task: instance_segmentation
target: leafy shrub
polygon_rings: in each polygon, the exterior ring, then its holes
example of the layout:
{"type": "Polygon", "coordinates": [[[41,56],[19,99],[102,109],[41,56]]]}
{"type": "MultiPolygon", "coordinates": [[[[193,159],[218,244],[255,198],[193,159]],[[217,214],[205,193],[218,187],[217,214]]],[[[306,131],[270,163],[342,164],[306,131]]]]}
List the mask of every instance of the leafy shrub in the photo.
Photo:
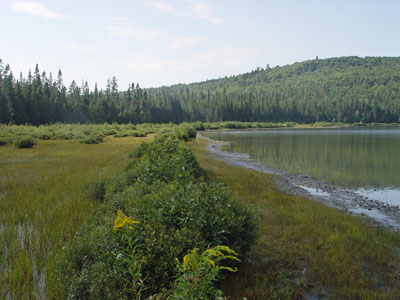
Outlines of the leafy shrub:
{"type": "Polygon", "coordinates": [[[103,141],[103,138],[100,136],[87,136],[78,139],[78,142],[82,144],[97,144],[103,141]]]}
{"type": "MultiPolygon", "coordinates": [[[[183,142],[172,138],[164,137],[150,143],[141,145],[134,156],[136,157],[122,172],[109,179],[104,185],[104,202],[91,216],[60,256],[58,266],[60,280],[64,283],[65,297],[75,299],[143,299],[178,286],[173,280],[180,272],[175,259],[181,260],[190,249],[197,248],[204,252],[210,246],[226,245],[243,255],[248,251],[255,238],[255,222],[250,212],[236,201],[225,185],[203,182],[199,167],[191,150],[185,147],[183,142]]],[[[216,277],[215,269],[207,269],[211,274],[202,287],[210,286],[216,277]]],[[[92,190],[93,194],[103,194],[103,186],[94,185],[87,189],[92,190]]]]}
{"type": "Polygon", "coordinates": [[[129,133],[127,132],[120,132],[122,133],[117,133],[113,135],[113,137],[120,138],[121,137],[125,137],[129,136],[129,133]]]}
{"type": "Polygon", "coordinates": [[[195,130],[199,131],[203,131],[205,128],[204,124],[202,124],[204,123],[199,121],[197,122],[192,123],[192,127],[193,126],[195,130]]]}
{"type": "Polygon", "coordinates": [[[146,137],[148,133],[144,131],[134,130],[130,133],[131,136],[136,137],[146,137]]]}
{"type": "Polygon", "coordinates": [[[177,138],[186,141],[188,141],[195,138],[196,136],[196,129],[191,125],[187,123],[180,124],[182,125],[177,126],[173,132],[173,135],[177,138]]]}
{"type": "Polygon", "coordinates": [[[153,219],[164,226],[178,230],[185,228],[201,237],[203,244],[215,246],[223,244],[228,245],[243,255],[247,253],[255,238],[255,223],[249,210],[235,200],[226,186],[214,183],[196,182],[184,184],[176,180],[168,183],[157,182],[153,185],[137,184],[127,189],[124,194],[116,197],[118,204],[113,207],[123,209],[131,215],[137,215],[145,222],[149,222],[153,219]]]}
{"type": "Polygon", "coordinates": [[[32,138],[30,137],[18,137],[20,138],[16,138],[13,142],[16,148],[32,148],[35,144],[36,146],[36,141],[32,138]]]}
{"type": "Polygon", "coordinates": [[[2,146],[7,144],[7,140],[4,138],[0,137],[0,146],[2,146]]]}

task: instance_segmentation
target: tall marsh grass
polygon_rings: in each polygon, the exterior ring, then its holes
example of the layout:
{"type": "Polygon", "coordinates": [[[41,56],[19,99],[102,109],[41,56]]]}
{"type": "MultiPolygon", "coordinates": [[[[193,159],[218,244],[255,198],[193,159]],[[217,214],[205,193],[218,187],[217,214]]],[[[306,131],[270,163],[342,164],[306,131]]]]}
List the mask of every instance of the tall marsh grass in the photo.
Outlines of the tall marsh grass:
{"type": "Polygon", "coordinates": [[[153,135],[146,138],[123,138],[119,139],[107,137],[102,144],[94,145],[80,144],[72,140],[41,140],[33,149],[17,149],[10,145],[0,147],[0,299],[42,299],[46,298],[55,299],[60,299],[59,291],[60,287],[58,282],[53,279],[54,257],[60,252],[65,244],[74,234],[96,204],[85,193],[84,187],[91,182],[104,179],[120,171],[127,163],[129,153],[143,141],[152,141],[153,135]]]}

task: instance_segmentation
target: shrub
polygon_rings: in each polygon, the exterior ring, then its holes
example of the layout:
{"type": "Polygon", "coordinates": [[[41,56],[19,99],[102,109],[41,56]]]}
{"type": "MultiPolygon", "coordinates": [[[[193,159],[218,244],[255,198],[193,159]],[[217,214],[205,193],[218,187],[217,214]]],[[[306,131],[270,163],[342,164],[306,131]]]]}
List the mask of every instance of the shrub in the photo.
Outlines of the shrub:
{"type": "Polygon", "coordinates": [[[195,130],[199,131],[203,131],[205,128],[203,122],[198,121],[193,123],[192,122],[192,126],[196,129],[195,130]]]}
{"type": "Polygon", "coordinates": [[[186,141],[188,141],[195,138],[196,136],[196,129],[191,125],[187,123],[180,124],[182,125],[177,126],[173,132],[173,135],[177,138],[186,141]]]}
{"type": "Polygon", "coordinates": [[[147,132],[144,131],[134,130],[130,133],[131,136],[136,137],[145,137],[147,136],[147,132]]]}
{"type": "Polygon", "coordinates": [[[103,141],[103,138],[100,136],[87,136],[78,139],[78,142],[82,144],[98,144],[103,141]]]}
{"type": "Polygon", "coordinates": [[[19,137],[14,140],[14,142],[13,142],[16,148],[32,148],[35,144],[36,146],[36,140],[30,137],[19,137]]]}
{"type": "MultiPolygon", "coordinates": [[[[134,156],[137,157],[121,173],[114,176],[102,185],[95,183],[87,188],[92,195],[104,195],[104,203],[96,209],[59,258],[58,269],[60,281],[64,283],[65,298],[82,299],[144,299],[165,290],[170,290],[174,287],[179,290],[192,288],[188,286],[183,288],[178,281],[174,283],[172,279],[183,275],[181,268],[176,263],[176,259],[181,260],[190,249],[198,248],[202,251],[206,251],[207,247],[226,245],[243,255],[248,251],[255,238],[255,221],[250,211],[238,203],[225,185],[204,182],[200,176],[202,174],[191,150],[185,147],[184,142],[168,137],[150,143],[141,145],[134,156]]],[[[216,269],[205,269],[209,275],[202,284],[204,293],[217,277],[216,269]]],[[[219,294],[218,290],[209,289],[209,293],[219,294]]],[[[209,259],[207,252],[201,252],[209,259]]]]}
{"type": "Polygon", "coordinates": [[[129,136],[129,133],[127,132],[119,132],[121,133],[117,133],[113,135],[113,137],[120,138],[121,137],[125,137],[129,136]]]}
{"type": "Polygon", "coordinates": [[[51,136],[49,134],[45,133],[39,133],[41,134],[37,135],[37,138],[43,140],[50,140],[51,138],[51,136]]]}
{"type": "Polygon", "coordinates": [[[123,195],[119,195],[112,200],[119,202],[112,207],[123,209],[131,215],[137,215],[145,222],[150,222],[154,219],[164,226],[178,230],[187,229],[201,237],[202,244],[215,246],[223,244],[228,245],[244,256],[255,240],[255,223],[250,211],[234,199],[227,187],[222,184],[199,182],[184,184],[177,180],[167,183],[157,182],[151,185],[137,184],[127,189],[123,195]]]}

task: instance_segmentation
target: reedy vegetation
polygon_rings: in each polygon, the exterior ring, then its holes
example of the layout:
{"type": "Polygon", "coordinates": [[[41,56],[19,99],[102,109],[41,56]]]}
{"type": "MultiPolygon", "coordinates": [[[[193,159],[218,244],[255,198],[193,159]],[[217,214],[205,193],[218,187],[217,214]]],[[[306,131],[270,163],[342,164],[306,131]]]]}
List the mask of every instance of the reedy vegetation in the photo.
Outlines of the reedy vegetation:
{"type": "Polygon", "coordinates": [[[73,140],[39,140],[33,149],[17,149],[12,146],[0,146],[0,288],[0,299],[31,299],[35,297],[43,299],[45,294],[49,299],[59,299],[59,292],[60,288],[54,277],[54,263],[55,257],[62,249],[66,242],[71,239],[88,215],[97,204],[86,196],[84,187],[93,182],[101,181],[118,172],[128,163],[128,154],[143,141],[150,141],[155,137],[151,135],[145,138],[128,137],[122,138],[105,137],[102,143],[97,145],[80,144],[73,140]]]}

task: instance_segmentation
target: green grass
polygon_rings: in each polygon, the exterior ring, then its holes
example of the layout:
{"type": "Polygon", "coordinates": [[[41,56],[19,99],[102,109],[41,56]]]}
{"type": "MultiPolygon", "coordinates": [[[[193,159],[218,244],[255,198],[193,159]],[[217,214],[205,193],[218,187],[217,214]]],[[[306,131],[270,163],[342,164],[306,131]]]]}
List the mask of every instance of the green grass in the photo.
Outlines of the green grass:
{"type": "Polygon", "coordinates": [[[32,299],[35,295],[40,298],[61,299],[59,292],[59,282],[55,281],[52,275],[55,256],[61,251],[64,244],[72,237],[96,204],[85,196],[84,187],[91,182],[106,178],[120,171],[128,162],[128,157],[132,150],[143,141],[152,141],[153,135],[145,138],[135,138],[131,137],[119,138],[106,137],[101,144],[88,145],[69,140],[41,140],[33,149],[17,149],[10,145],[0,147],[0,299],[7,299],[7,294],[13,299],[32,299]]]}
{"type": "Polygon", "coordinates": [[[210,179],[226,183],[237,193],[239,199],[251,207],[257,212],[259,220],[259,238],[252,252],[250,260],[241,264],[238,273],[226,279],[221,285],[225,295],[232,299],[241,299],[244,295],[249,299],[301,299],[306,294],[317,293],[323,299],[400,299],[399,262],[400,236],[377,227],[372,227],[358,218],[307,199],[285,194],[277,189],[270,175],[229,165],[211,158],[204,150],[204,142],[197,142],[194,146],[200,166],[208,173],[210,179]]]}

